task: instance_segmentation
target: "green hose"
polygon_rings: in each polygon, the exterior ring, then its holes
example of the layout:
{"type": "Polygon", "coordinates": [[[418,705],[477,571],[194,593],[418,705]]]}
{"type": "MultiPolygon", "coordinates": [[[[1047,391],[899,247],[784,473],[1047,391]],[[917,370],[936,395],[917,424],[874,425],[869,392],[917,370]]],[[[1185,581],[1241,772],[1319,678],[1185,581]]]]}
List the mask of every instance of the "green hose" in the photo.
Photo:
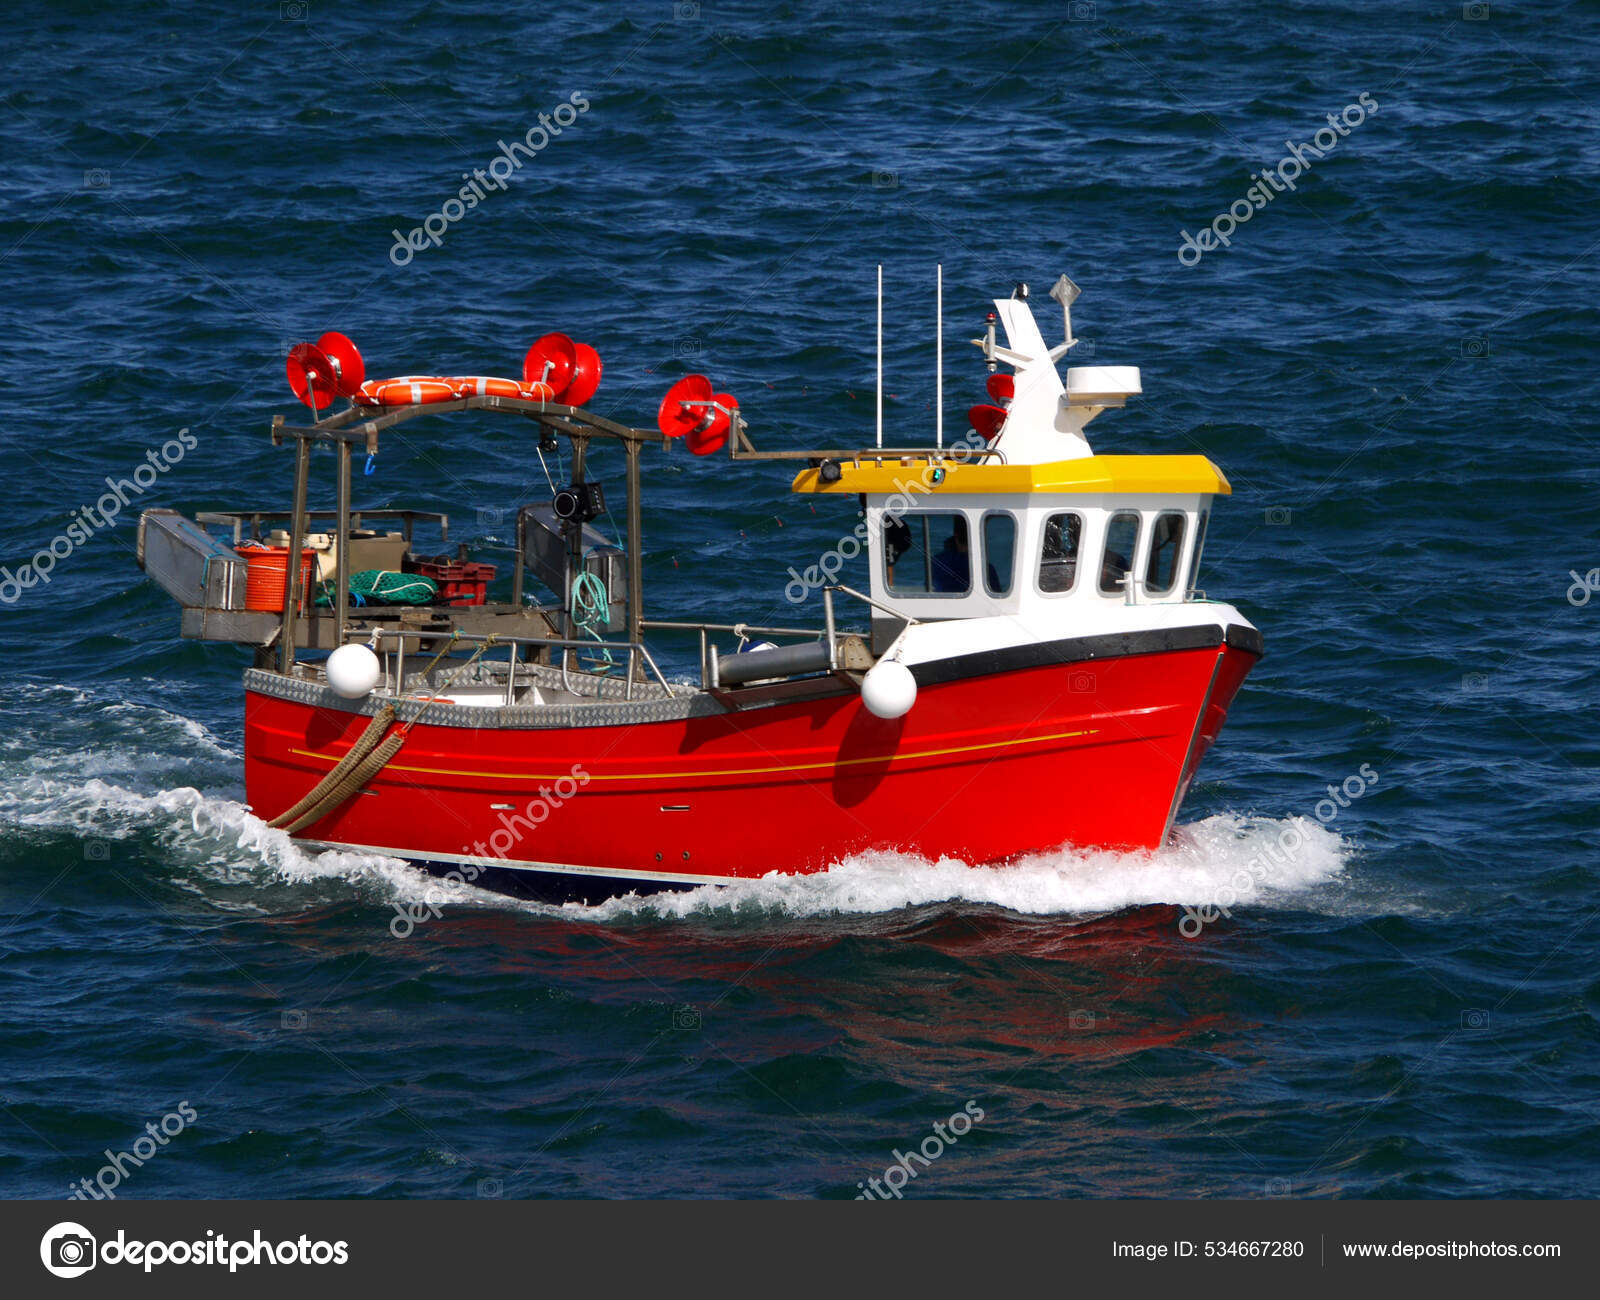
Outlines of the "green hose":
{"type": "MultiPolygon", "coordinates": [[[[609,621],[609,596],[604,582],[593,573],[584,570],[575,577],[572,585],[569,603],[574,622],[579,629],[601,643],[604,639],[600,629],[609,621]]],[[[615,664],[610,651],[602,646],[601,653],[608,666],[615,664]]]]}

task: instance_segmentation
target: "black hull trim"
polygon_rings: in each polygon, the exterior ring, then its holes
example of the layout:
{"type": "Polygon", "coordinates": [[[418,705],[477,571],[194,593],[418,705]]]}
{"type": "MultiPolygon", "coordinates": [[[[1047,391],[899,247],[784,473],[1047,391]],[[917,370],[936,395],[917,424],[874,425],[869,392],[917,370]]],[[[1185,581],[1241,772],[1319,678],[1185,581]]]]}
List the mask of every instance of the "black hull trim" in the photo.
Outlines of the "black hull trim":
{"type": "Polygon", "coordinates": [[[980,676],[1048,666],[1218,647],[1227,644],[1259,658],[1264,654],[1264,640],[1257,629],[1234,623],[1225,630],[1221,626],[1209,625],[1072,638],[1013,646],[909,666],[920,687],[980,676]]]}
{"type": "MultiPolygon", "coordinates": [[[[697,884],[646,878],[557,872],[477,865],[472,884],[476,887],[532,901],[551,904],[577,903],[594,904],[631,893],[642,895],[698,888],[697,884]]],[[[439,878],[461,877],[462,863],[406,857],[407,861],[439,878]]]]}

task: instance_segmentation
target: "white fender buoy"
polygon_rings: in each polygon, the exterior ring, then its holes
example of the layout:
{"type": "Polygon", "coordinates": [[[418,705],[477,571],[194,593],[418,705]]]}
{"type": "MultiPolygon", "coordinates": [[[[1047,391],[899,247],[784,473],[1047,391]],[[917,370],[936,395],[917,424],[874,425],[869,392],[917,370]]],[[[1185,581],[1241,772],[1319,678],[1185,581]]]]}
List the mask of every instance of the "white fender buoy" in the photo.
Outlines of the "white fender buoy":
{"type": "Polygon", "coordinates": [[[917,683],[910,669],[898,661],[884,660],[869,670],[862,682],[861,693],[864,706],[878,718],[892,719],[904,716],[914,704],[917,696],[917,683]]]}
{"type": "Polygon", "coordinates": [[[331,653],[326,662],[326,674],[329,686],[338,695],[347,699],[357,699],[368,695],[377,686],[382,674],[380,662],[376,654],[365,645],[353,643],[342,646],[331,653]]]}

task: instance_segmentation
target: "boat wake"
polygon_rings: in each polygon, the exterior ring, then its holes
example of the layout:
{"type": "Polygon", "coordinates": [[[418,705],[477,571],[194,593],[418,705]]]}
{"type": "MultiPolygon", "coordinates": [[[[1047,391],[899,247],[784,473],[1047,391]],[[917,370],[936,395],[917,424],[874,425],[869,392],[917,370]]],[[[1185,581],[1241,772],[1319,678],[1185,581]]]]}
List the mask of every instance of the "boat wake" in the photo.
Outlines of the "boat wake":
{"type": "MultiPolygon", "coordinates": [[[[636,924],[699,918],[744,921],[882,914],[939,904],[985,906],[1027,916],[1096,917],[1144,906],[1178,906],[1191,929],[1245,909],[1347,910],[1350,901],[1338,887],[1356,846],[1313,819],[1217,814],[1178,828],[1171,843],[1156,851],[1136,852],[1065,848],[994,867],[882,850],[856,855],[812,876],[777,873],[676,893],[624,897],[593,905],[532,903],[468,885],[448,886],[400,859],[349,851],[310,852],[254,816],[238,797],[236,755],[199,724],[151,705],[98,702],[80,692],[71,700],[55,700],[54,724],[25,748],[0,745],[0,825],[9,828],[8,840],[68,838],[103,846],[106,857],[126,867],[125,843],[150,868],[220,910],[276,914],[343,902],[366,903],[432,918],[471,908],[509,910],[598,924],[636,924]]],[[[73,845],[72,853],[92,869],[97,855],[73,845]]]]}
{"type": "Polygon", "coordinates": [[[879,851],[852,856],[817,875],[772,874],[723,886],[708,886],[681,893],[622,898],[588,907],[565,908],[597,920],[645,917],[682,918],[697,914],[746,913],[795,917],[882,913],[943,903],[985,905],[1024,915],[1099,916],[1141,906],[1174,905],[1190,910],[1201,926],[1242,908],[1308,905],[1317,890],[1340,879],[1355,846],[1315,821],[1299,817],[1280,819],[1221,814],[1178,828],[1171,843],[1157,851],[1129,852],[1068,847],[995,866],[975,866],[949,857],[934,861],[906,853],[879,851]]]}
{"type": "Polygon", "coordinates": [[[1000,866],[973,866],[949,857],[933,861],[910,854],[880,851],[850,857],[822,873],[804,876],[779,873],[676,893],[623,897],[592,905],[533,903],[467,885],[445,885],[402,860],[350,851],[310,852],[251,814],[241,802],[186,787],[143,793],[97,778],[76,782],[34,777],[0,791],[0,820],[39,832],[66,832],[90,841],[134,840],[181,884],[225,910],[273,913],[354,898],[413,914],[435,916],[466,908],[507,909],[595,923],[634,923],[695,918],[772,919],[879,914],[943,903],[988,906],[1023,915],[1098,916],[1149,905],[1178,905],[1200,926],[1243,909],[1289,907],[1324,910],[1316,896],[1341,877],[1354,847],[1315,821],[1218,815],[1178,828],[1170,845],[1151,853],[1067,848],[1000,866]]]}

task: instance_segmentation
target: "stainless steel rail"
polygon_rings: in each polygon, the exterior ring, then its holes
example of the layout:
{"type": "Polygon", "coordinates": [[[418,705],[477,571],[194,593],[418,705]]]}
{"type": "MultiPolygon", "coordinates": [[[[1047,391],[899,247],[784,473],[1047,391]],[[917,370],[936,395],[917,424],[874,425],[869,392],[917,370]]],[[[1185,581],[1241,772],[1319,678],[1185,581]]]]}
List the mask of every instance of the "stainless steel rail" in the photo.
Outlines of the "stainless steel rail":
{"type": "Polygon", "coordinates": [[[881,611],[910,625],[918,624],[919,620],[880,602],[843,584],[834,584],[823,588],[825,603],[831,619],[831,592],[838,591],[863,602],[870,607],[881,611]]]}
{"type": "Polygon", "coordinates": [[[694,622],[647,620],[642,625],[647,628],[667,630],[696,631],[702,630],[731,632],[737,635],[773,635],[819,637],[823,635],[823,629],[812,628],[800,629],[760,626],[743,623],[724,624],[704,622],[694,622]]]}
{"type": "MultiPolygon", "coordinates": [[[[463,633],[454,631],[402,628],[352,632],[351,641],[371,641],[380,646],[384,639],[397,640],[398,667],[396,674],[396,690],[403,689],[405,647],[407,639],[437,642],[488,643],[509,647],[511,675],[507,689],[509,703],[515,672],[517,651],[520,646],[561,651],[560,664],[564,685],[568,684],[568,665],[571,651],[598,650],[626,652],[628,668],[624,684],[624,699],[632,699],[636,660],[643,662],[668,694],[675,695],[678,689],[667,680],[647,648],[640,642],[604,641],[463,633]]],[[[578,673],[579,676],[611,680],[606,674],[578,673]]],[[[573,695],[582,693],[567,685],[573,695]]]]}
{"type": "MultiPolygon", "coordinates": [[[[195,516],[196,522],[203,525],[221,525],[233,528],[233,543],[236,547],[243,540],[245,522],[249,521],[252,539],[261,539],[263,521],[289,520],[293,513],[292,508],[281,510],[235,510],[198,512],[195,516]]],[[[423,521],[437,524],[442,544],[448,544],[448,517],[445,513],[395,508],[378,508],[349,511],[350,528],[361,529],[363,519],[399,520],[403,536],[409,545],[412,541],[416,522],[423,521]]],[[[306,513],[308,521],[338,518],[338,510],[308,509],[306,513]]]]}

